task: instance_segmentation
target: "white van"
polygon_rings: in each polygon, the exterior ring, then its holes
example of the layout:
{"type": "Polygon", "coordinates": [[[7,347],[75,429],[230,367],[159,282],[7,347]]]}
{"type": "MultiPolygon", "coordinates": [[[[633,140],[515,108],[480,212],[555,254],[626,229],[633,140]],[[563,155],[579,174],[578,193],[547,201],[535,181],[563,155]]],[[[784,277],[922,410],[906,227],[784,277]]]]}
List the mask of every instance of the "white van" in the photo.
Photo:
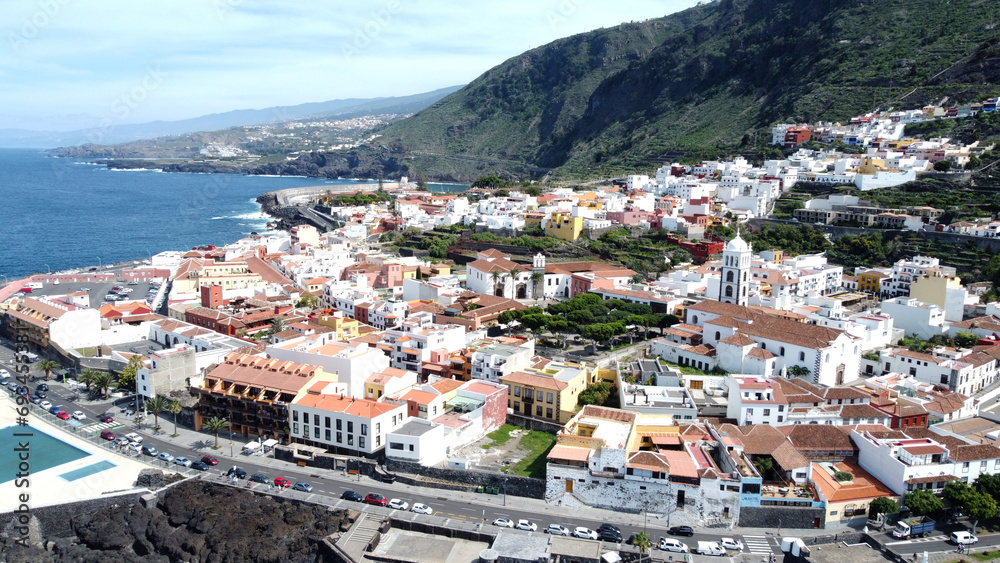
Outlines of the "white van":
{"type": "Polygon", "coordinates": [[[671,538],[661,537],[658,542],[657,547],[660,550],[681,553],[688,553],[689,550],[687,545],[676,539],[671,538]]]}
{"type": "Polygon", "coordinates": [[[726,551],[717,542],[699,541],[697,547],[696,553],[703,555],[707,555],[722,556],[726,554],[726,551]]]}
{"type": "Polygon", "coordinates": [[[956,531],[951,533],[950,538],[953,543],[957,544],[970,545],[974,544],[978,542],[978,538],[967,531],[956,531]]]}

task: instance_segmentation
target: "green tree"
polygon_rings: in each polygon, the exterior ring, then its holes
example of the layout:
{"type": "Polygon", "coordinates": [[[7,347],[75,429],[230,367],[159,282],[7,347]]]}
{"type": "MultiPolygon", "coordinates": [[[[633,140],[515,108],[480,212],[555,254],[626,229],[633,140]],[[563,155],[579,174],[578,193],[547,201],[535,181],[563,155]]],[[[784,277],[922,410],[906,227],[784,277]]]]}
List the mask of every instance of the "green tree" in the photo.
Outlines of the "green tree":
{"type": "Polygon", "coordinates": [[[90,368],[84,368],[81,372],[77,379],[79,382],[84,384],[86,392],[89,394],[91,386],[94,382],[99,373],[97,370],[90,368]]]}
{"type": "Polygon", "coordinates": [[[471,185],[471,187],[476,188],[495,189],[506,188],[509,184],[507,181],[500,178],[495,175],[487,175],[475,180],[471,185]]]}
{"type": "Polygon", "coordinates": [[[878,497],[869,503],[869,513],[871,518],[876,518],[881,514],[889,515],[897,512],[898,508],[897,503],[888,497],[878,497]]]}
{"type": "Polygon", "coordinates": [[[959,479],[954,479],[946,483],[942,493],[944,499],[957,506],[964,506],[975,492],[971,487],[959,479]]]}
{"type": "Polygon", "coordinates": [[[1000,500],[1000,475],[996,474],[983,474],[978,477],[974,483],[973,486],[978,492],[989,495],[996,500],[1000,500]]]}
{"type": "Polygon", "coordinates": [[[582,391],[578,397],[578,405],[592,405],[603,406],[607,404],[612,394],[612,386],[604,381],[599,381],[588,386],[582,391]]]}
{"type": "Polygon", "coordinates": [[[36,369],[45,373],[45,380],[49,380],[52,372],[61,369],[62,366],[57,362],[52,360],[47,359],[43,359],[38,361],[35,365],[36,369]]]}
{"type": "Polygon", "coordinates": [[[770,456],[758,456],[760,457],[755,457],[753,462],[758,471],[763,478],[768,471],[770,471],[773,467],[773,458],[770,456]]]}
{"type": "Polygon", "coordinates": [[[296,304],[296,308],[303,308],[312,309],[316,308],[318,304],[318,300],[317,296],[307,293],[303,294],[296,304]]]}
{"type": "Polygon", "coordinates": [[[213,417],[203,423],[203,427],[208,431],[213,433],[215,438],[215,443],[213,447],[214,449],[218,449],[218,435],[220,431],[230,427],[229,421],[225,419],[217,417],[213,417]]]}
{"type": "Polygon", "coordinates": [[[427,191],[428,186],[427,185],[427,179],[424,173],[420,172],[418,176],[417,182],[417,186],[418,190],[423,191],[427,191]]]}
{"type": "Polygon", "coordinates": [[[947,172],[951,170],[952,164],[949,160],[942,160],[934,163],[933,168],[936,171],[943,172],[947,172]]]}
{"type": "Polygon", "coordinates": [[[272,336],[281,332],[285,329],[285,323],[283,319],[279,317],[275,317],[271,322],[271,326],[268,330],[268,335],[272,336]]]}
{"type": "Polygon", "coordinates": [[[177,416],[183,409],[183,408],[179,400],[175,399],[168,404],[165,410],[173,414],[174,416],[174,421],[175,429],[174,436],[178,436],[177,427],[177,416]]]}
{"type": "Polygon", "coordinates": [[[494,294],[497,294],[498,290],[498,286],[500,281],[504,274],[498,269],[494,269],[489,274],[493,281],[493,286],[494,294]]]}
{"type": "Polygon", "coordinates": [[[119,375],[117,384],[119,388],[128,391],[135,391],[136,387],[137,371],[143,367],[143,357],[137,354],[135,354],[130,357],[128,362],[119,375]]]}
{"type": "Polygon", "coordinates": [[[932,513],[942,509],[943,505],[942,500],[932,493],[924,489],[917,489],[903,496],[903,504],[911,510],[914,515],[924,515],[932,513]]]}
{"type": "Polygon", "coordinates": [[[108,392],[115,380],[111,373],[105,372],[99,372],[97,376],[95,376],[93,383],[95,390],[106,399],[108,398],[108,392]]]}
{"type": "Polygon", "coordinates": [[[960,347],[967,348],[974,346],[978,343],[979,337],[971,332],[963,331],[958,331],[954,337],[955,344],[960,347]]]}
{"type": "Polygon", "coordinates": [[[973,491],[963,506],[966,513],[972,521],[972,528],[974,532],[978,522],[984,520],[997,516],[997,503],[994,498],[988,495],[973,491]]]}
{"type": "Polygon", "coordinates": [[[154,396],[145,402],[145,407],[148,413],[149,411],[154,417],[154,428],[159,428],[158,419],[159,414],[165,410],[166,410],[170,403],[168,398],[160,396],[154,396]]]}
{"type": "Polygon", "coordinates": [[[652,543],[646,532],[642,531],[635,534],[633,541],[633,545],[640,551],[640,562],[645,555],[649,552],[652,547],[652,543]]]}
{"type": "Polygon", "coordinates": [[[544,273],[540,271],[533,271],[530,277],[530,279],[532,286],[532,296],[537,299],[543,294],[542,284],[544,281],[544,273]]]}

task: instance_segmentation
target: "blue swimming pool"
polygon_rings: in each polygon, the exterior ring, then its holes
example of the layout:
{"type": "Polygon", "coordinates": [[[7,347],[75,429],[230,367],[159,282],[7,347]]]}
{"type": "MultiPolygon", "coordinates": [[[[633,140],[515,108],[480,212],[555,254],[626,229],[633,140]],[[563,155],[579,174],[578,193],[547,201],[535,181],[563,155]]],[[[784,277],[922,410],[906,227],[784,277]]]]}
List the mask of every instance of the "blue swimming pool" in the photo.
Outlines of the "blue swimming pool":
{"type": "Polygon", "coordinates": [[[30,426],[11,426],[0,429],[0,447],[2,451],[0,458],[0,483],[4,483],[14,480],[19,470],[20,445],[26,443],[28,457],[27,461],[30,467],[29,472],[33,474],[89,456],[89,453],[30,426]]]}
{"type": "Polygon", "coordinates": [[[60,477],[67,481],[73,481],[85,477],[116,467],[116,464],[106,460],[98,462],[60,475],[60,477]]]}

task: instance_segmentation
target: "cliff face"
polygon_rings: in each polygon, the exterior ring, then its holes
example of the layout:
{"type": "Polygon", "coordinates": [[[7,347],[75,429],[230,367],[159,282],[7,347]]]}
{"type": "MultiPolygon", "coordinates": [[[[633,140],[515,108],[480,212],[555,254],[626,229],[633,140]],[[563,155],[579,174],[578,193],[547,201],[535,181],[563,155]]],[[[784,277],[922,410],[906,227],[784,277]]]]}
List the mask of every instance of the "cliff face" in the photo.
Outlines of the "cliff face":
{"type": "Polygon", "coordinates": [[[349,526],[345,512],[330,512],[327,507],[307,505],[202,481],[181,483],[165,492],[158,507],[146,508],[139,504],[86,513],[68,513],[64,516],[71,521],[71,532],[63,532],[63,537],[43,537],[44,547],[21,548],[0,535],[0,551],[10,563],[73,562],[93,562],[97,563],[199,561],[238,562],[278,562],[311,563],[325,560],[319,548],[323,537],[349,526]]]}

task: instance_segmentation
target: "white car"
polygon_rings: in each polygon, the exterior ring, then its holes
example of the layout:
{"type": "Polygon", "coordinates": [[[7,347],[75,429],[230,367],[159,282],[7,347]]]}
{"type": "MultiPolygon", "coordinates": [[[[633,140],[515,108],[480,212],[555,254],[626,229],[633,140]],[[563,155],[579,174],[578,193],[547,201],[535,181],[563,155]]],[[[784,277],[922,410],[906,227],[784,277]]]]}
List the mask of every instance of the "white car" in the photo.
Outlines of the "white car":
{"type": "Polygon", "coordinates": [[[39,407],[44,408],[42,409],[48,410],[52,405],[49,401],[45,400],[44,400],[39,403],[39,407]]]}
{"type": "Polygon", "coordinates": [[[533,532],[537,531],[537,525],[529,520],[523,519],[519,519],[515,527],[520,530],[528,531],[533,532]]]}
{"type": "Polygon", "coordinates": [[[599,536],[597,532],[586,527],[576,527],[571,535],[578,538],[585,539],[597,540],[599,536]]]}
{"type": "Polygon", "coordinates": [[[551,524],[543,531],[546,533],[553,534],[551,535],[570,536],[571,532],[567,527],[557,524],[551,524]]]}
{"type": "Polygon", "coordinates": [[[743,552],[744,547],[741,541],[730,538],[721,538],[719,542],[722,547],[727,550],[743,552]]]}
{"type": "Polygon", "coordinates": [[[420,503],[415,503],[410,510],[412,512],[430,515],[433,514],[433,511],[428,505],[420,503]]]}
{"type": "Polygon", "coordinates": [[[656,547],[660,550],[681,553],[688,553],[689,549],[687,545],[680,541],[672,538],[661,537],[656,547]]]}
{"type": "Polygon", "coordinates": [[[399,499],[393,498],[387,504],[388,508],[402,510],[406,510],[410,507],[408,503],[399,499]]]}
{"type": "Polygon", "coordinates": [[[72,418],[73,418],[77,420],[81,420],[81,421],[87,418],[85,414],[81,411],[74,411],[72,414],[72,418]]]}
{"type": "Polygon", "coordinates": [[[173,461],[173,463],[186,467],[190,467],[192,465],[192,461],[185,457],[176,457],[173,461]]]}
{"type": "Polygon", "coordinates": [[[8,378],[10,377],[10,373],[8,370],[4,369],[0,369],[0,377],[4,378],[8,378]]]}
{"type": "Polygon", "coordinates": [[[502,527],[513,528],[514,523],[511,519],[504,517],[494,519],[493,524],[495,526],[502,527]]]}
{"type": "Polygon", "coordinates": [[[143,440],[142,436],[138,435],[138,434],[134,432],[125,435],[124,437],[128,440],[133,443],[141,444],[143,440]]]}

